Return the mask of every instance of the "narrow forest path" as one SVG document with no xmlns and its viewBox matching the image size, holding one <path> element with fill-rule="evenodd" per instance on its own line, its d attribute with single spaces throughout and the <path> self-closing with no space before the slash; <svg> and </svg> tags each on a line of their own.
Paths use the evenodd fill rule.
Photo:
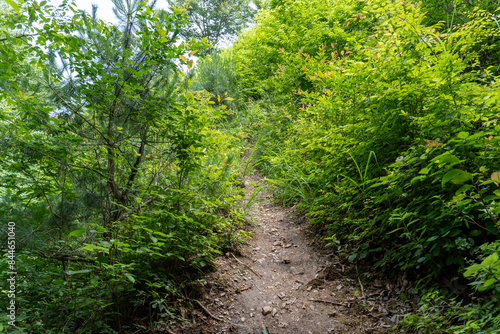
<svg viewBox="0 0 500 334">
<path fill-rule="evenodd" d="M 338 333 L 383 333 L 393 326 L 397 319 L 373 298 L 369 298 L 366 289 L 361 289 L 360 281 L 351 275 L 345 274 L 348 270 L 332 256 L 323 255 L 311 247 L 313 234 L 294 208 L 282 207 L 273 203 L 268 193 L 261 191 L 258 196 L 259 200 L 253 206 L 250 213 L 253 218 L 252 237 L 241 248 L 239 256 L 229 253 L 215 260 L 218 270 L 208 275 L 205 281 L 203 298 L 193 303 L 196 310 L 192 315 L 194 320 L 184 326 L 178 333 L 226 333 L 257 334 L 266 333 L 265 328 L 272 334 L 292 333 L 297 334 Z M 256 187 L 265 188 L 262 177 L 258 172 L 246 177 L 246 197 L 248 201 Z M 380 289 L 373 296 L 379 296 L 384 286 L 379 284 Z"/>
</svg>

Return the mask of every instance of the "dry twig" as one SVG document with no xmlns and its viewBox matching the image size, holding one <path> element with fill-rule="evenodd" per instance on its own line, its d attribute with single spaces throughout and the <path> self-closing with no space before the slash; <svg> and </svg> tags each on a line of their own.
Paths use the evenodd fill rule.
<svg viewBox="0 0 500 334">
<path fill-rule="evenodd" d="M 235 257 L 233 253 L 230 253 L 236 261 L 247 268 L 256 275 L 260 278 L 262 278 L 262 275 L 252 269 L 252 268 L 245 264 Z"/>
<path fill-rule="evenodd" d="M 207 315 L 209 315 L 212 319 L 230 324 L 234 326 L 243 327 L 247 327 L 245 326 L 233 323 L 224 319 L 219 318 L 214 315 L 199 301 L 195 299 L 191 299 L 189 300 L 193 301 L 199 305 Z"/>
<path fill-rule="evenodd" d="M 323 300 L 315 299 L 309 299 L 309 301 L 318 302 L 326 303 L 340 306 L 346 306 L 345 303 L 343 303 L 332 301 Z"/>
<path fill-rule="evenodd" d="M 362 284 L 360 279 L 358 269 L 356 264 L 356 270 L 358 282 L 359 282 L 362 296 L 363 299 L 366 299 L 366 296 L 364 292 L 364 288 Z"/>
</svg>

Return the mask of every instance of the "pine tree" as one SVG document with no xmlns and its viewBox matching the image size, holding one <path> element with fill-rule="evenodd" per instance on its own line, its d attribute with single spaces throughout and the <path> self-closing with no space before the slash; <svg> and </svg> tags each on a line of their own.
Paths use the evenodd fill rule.
<svg viewBox="0 0 500 334">
<path fill-rule="evenodd" d="M 132 0 L 112 0 L 115 5 L 114 12 L 120 22 L 114 26 L 107 26 L 97 18 L 95 6 L 91 15 L 80 13 L 75 19 L 78 36 L 61 36 L 52 41 L 52 48 L 48 57 L 49 65 L 45 77 L 45 84 L 58 108 L 52 115 L 57 115 L 57 121 L 46 113 L 46 125 L 56 121 L 59 126 L 57 130 L 49 129 L 50 146 L 37 149 L 61 166 L 69 169 L 76 198 L 88 198 L 88 209 L 100 215 L 104 227 L 109 227 L 112 222 L 122 219 L 126 212 L 133 212 L 142 206 L 155 200 L 150 193 L 152 184 L 157 184 L 158 172 L 152 172 L 149 157 L 162 155 L 169 146 L 162 143 L 174 133 L 168 124 L 178 111 L 172 108 L 173 96 L 169 84 L 176 75 L 176 65 L 173 59 L 185 50 L 185 44 L 176 45 L 176 31 L 184 20 L 180 11 L 169 14 L 154 11 L 154 1 L 144 5 Z M 64 137 L 60 129 L 64 127 Z"/>
</svg>

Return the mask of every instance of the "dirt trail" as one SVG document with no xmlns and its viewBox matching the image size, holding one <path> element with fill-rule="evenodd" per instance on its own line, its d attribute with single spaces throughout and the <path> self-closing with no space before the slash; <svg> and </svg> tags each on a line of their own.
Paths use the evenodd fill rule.
<svg viewBox="0 0 500 334">
<path fill-rule="evenodd" d="M 345 267 L 337 261 L 333 255 L 326 256 L 311 247 L 312 233 L 293 208 L 280 207 L 272 203 L 268 194 L 263 191 L 258 195 L 259 201 L 253 205 L 251 212 L 254 224 L 252 238 L 241 248 L 241 252 L 237 257 L 229 253 L 215 260 L 218 270 L 207 277 L 204 286 L 204 297 L 193 304 L 198 310 L 194 312 L 192 321 L 177 333 L 225 333 L 258 334 L 265 333 L 264 328 L 271 334 L 284 333 L 304 334 L 329 333 L 382 333 L 394 325 L 395 318 L 378 303 L 370 299 L 366 289 L 361 289 L 361 281 L 351 275 L 347 275 Z M 246 177 L 246 190 L 247 201 L 257 186 L 263 187 L 262 176 L 257 173 Z"/>
</svg>

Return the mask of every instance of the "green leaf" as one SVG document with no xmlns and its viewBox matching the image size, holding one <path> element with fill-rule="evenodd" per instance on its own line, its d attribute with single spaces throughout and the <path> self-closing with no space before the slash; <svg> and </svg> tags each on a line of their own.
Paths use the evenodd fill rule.
<svg viewBox="0 0 500 334">
<path fill-rule="evenodd" d="M 495 182 L 494 183 L 498 185 L 500 182 L 500 172 L 495 172 L 491 174 L 491 180 Z"/>
<path fill-rule="evenodd" d="M 459 189 L 455 192 L 455 196 L 456 195 L 462 194 L 471 189 L 475 186 L 468 184 L 466 185 L 464 185 Z"/>
<path fill-rule="evenodd" d="M 476 229 L 477 230 L 473 230 L 468 234 L 472 237 L 473 237 L 481 235 L 481 231 Z"/>
<path fill-rule="evenodd" d="M 490 255 L 482 261 L 481 265 L 485 266 L 489 266 L 488 267 L 494 264 L 499 260 L 499 256 L 498 253 L 493 253 Z"/>
<path fill-rule="evenodd" d="M 16 12 L 17 13 L 19 13 L 19 7 L 16 3 L 15 1 L 9 0 L 5 0 L 5 2 L 11 6 Z"/>
<path fill-rule="evenodd" d="M 82 235 L 86 232 L 86 229 L 77 229 L 79 230 L 75 230 L 68 234 L 68 236 L 73 237 L 78 237 Z"/>
<path fill-rule="evenodd" d="M 437 248 L 433 250 L 432 255 L 436 257 L 437 256 L 439 256 L 440 252 L 440 250 L 441 249 Z"/>
<path fill-rule="evenodd" d="M 469 133 L 467 132 L 461 132 L 456 136 L 461 139 L 465 139 L 465 138 L 469 137 Z"/>
<path fill-rule="evenodd" d="M 442 182 L 442 186 L 451 180 L 453 184 L 461 184 L 471 179 L 472 179 L 473 175 L 472 174 L 462 170 L 458 169 L 452 169 L 443 176 Z"/>
<path fill-rule="evenodd" d="M 72 271 L 71 270 L 67 271 L 68 276 L 69 275 L 80 274 L 88 273 L 92 271 L 91 269 L 82 269 L 84 270 Z"/>
<path fill-rule="evenodd" d="M 493 195 L 489 195 L 485 197 L 484 197 L 483 201 L 485 202 L 489 202 L 495 200 L 500 199 L 500 196 Z"/>
<path fill-rule="evenodd" d="M 432 159 L 433 162 L 437 162 L 442 164 L 445 163 L 455 164 L 460 162 L 460 159 L 457 157 L 448 152 L 445 153 L 436 157 Z"/>
<path fill-rule="evenodd" d="M 418 174 L 428 174 L 430 170 L 430 168 L 424 168 L 418 172 L 420 173 Z"/>
<path fill-rule="evenodd" d="M 84 251 L 88 251 L 92 252 L 97 251 L 102 251 L 106 253 L 109 253 L 109 249 L 103 247 L 90 244 L 86 244 L 79 250 Z"/>
<path fill-rule="evenodd" d="M 125 273 L 124 275 L 133 283 L 135 283 L 135 278 L 129 273 Z"/>
<path fill-rule="evenodd" d="M 484 288 L 486 288 L 491 285 L 495 283 L 496 281 L 497 283 L 497 279 L 495 278 L 492 278 L 488 279 L 488 280 L 484 282 L 483 287 Z"/>
<path fill-rule="evenodd" d="M 481 267 L 481 266 L 476 264 L 469 267 L 467 269 L 464 273 L 465 278 L 466 277 L 469 277 L 474 275 L 478 272 Z"/>
</svg>

